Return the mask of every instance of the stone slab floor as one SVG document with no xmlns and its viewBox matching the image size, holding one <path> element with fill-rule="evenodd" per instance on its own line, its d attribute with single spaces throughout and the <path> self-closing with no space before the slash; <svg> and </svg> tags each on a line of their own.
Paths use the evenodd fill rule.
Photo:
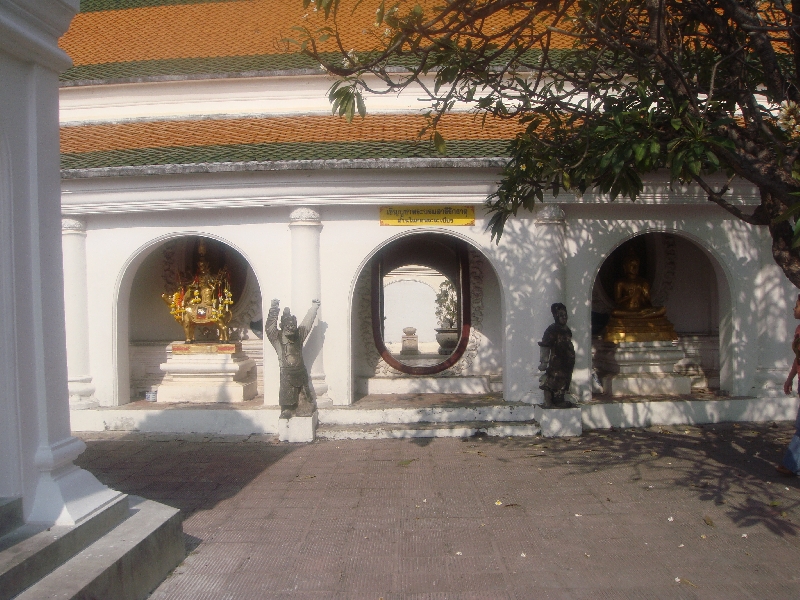
<svg viewBox="0 0 800 600">
<path fill-rule="evenodd" d="M 789 423 L 766 425 L 683 426 L 587 433 L 575 439 L 497 438 L 337 441 L 290 445 L 265 437 L 226 437 L 116 433 L 80 434 L 89 447 L 77 462 L 116 489 L 182 508 L 189 556 L 151 596 L 152 600 L 183 599 L 446 599 L 565 598 L 576 599 L 800 599 L 800 481 L 779 477 L 773 469 L 793 431 Z"/>
</svg>

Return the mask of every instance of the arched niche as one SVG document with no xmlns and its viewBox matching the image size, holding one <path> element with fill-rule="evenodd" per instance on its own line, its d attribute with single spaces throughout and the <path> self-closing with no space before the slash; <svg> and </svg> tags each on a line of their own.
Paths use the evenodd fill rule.
<svg viewBox="0 0 800 600">
<path fill-rule="evenodd" d="M 262 299 L 259 282 L 248 260 L 241 252 L 228 242 L 208 235 L 176 234 L 152 242 L 137 252 L 127 264 L 118 289 L 116 328 L 117 399 L 120 404 L 143 398 L 146 391 L 155 391 L 163 376 L 159 365 L 165 362 L 170 344 L 184 338 L 183 328 L 172 316 L 162 295 L 175 291 L 178 281 L 191 279 L 197 265 L 199 244 L 202 238 L 206 249 L 206 258 L 213 274 L 224 267 L 229 271 L 234 304 L 232 308 L 233 316 L 230 323 L 231 341 L 240 341 L 246 354 L 255 360 L 258 368 L 258 389 L 262 391 L 263 341 Z M 210 341 L 217 338 L 214 327 L 203 328 L 198 326 L 195 339 Z"/>
<path fill-rule="evenodd" d="M 353 287 L 351 323 L 354 394 L 356 398 L 371 393 L 385 393 L 430 392 L 481 393 L 502 391 L 503 348 L 505 340 L 503 333 L 502 289 L 493 267 L 483 253 L 458 236 L 442 232 L 417 231 L 402 234 L 378 247 L 362 264 Z M 382 304 L 382 293 L 404 283 L 429 286 L 431 294 L 446 282 L 453 286 L 455 318 L 453 324 L 457 330 L 456 347 L 450 352 L 433 357 L 425 357 L 420 367 L 418 361 L 409 361 L 404 365 L 388 354 L 381 329 L 385 308 Z M 376 382 L 384 391 L 370 391 Z M 388 274 L 395 282 L 386 282 Z"/>
<path fill-rule="evenodd" d="M 647 232 L 628 238 L 613 249 L 602 262 L 595 277 L 591 301 L 591 327 L 593 344 L 599 340 L 614 304 L 614 282 L 623 276 L 622 267 L 623 258 L 631 251 L 640 258 L 640 274 L 650 285 L 652 305 L 666 307 L 666 316 L 673 325 L 678 336 L 678 345 L 687 355 L 675 368 L 692 379 L 693 389 L 704 388 L 731 391 L 731 357 L 730 290 L 724 270 L 715 256 L 693 239 L 675 232 Z"/>
</svg>

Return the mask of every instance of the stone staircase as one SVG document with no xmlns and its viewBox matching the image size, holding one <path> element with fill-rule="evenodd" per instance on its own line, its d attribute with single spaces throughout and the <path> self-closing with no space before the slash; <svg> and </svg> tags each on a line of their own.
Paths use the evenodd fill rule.
<svg viewBox="0 0 800 600">
<path fill-rule="evenodd" d="M 502 403 L 473 405 L 450 402 L 446 405 L 420 406 L 397 406 L 396 400 L 385 403 L 373 402 L 366 406 L 360 402 L 348 407 L 319 406 L 319 424 L 316 431 L 317 438 L 330 439 L 369 439 L 447 437 L 466 437 L 482 434 L 493 436 L 535 436 L 541 434 L 541 428 L 535 416 L 534 405 L 520 403 Z"/>
<path fill-rule="evenodd" d="M 180 514 L 177 509 L 138 497 L 124 496 L 116 502 L 74 526 L 47 526 L 23 523 L 21 499 L 0 499 L 0 600 L 89 599 L 142 600 L 184 559 L 185 551 Z"/>
</svg>

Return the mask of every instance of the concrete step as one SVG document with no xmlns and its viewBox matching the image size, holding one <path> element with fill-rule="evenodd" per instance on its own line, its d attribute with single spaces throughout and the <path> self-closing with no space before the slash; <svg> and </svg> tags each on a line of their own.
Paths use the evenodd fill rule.
<svg viewBox="0 0 800 600">
<path fill-rule="evenodd" d="M 1 538 L 23 524 L 22 502 L 21 498 L 0 498 L 0 538 Z"/>
<path fill-rule="evenodd" d="M 351 407 L 319 407 L 319 425 L 353 425 L 431 423 L 448 423 L 475 422 L 485 423 L 506 422 L 522 422 L 534 420 L 535 405 L 520 403 L 507 403 L 498 405 L 471 406 L 415 407 L 359 408 L 357 404 Z"/>
<path fill-rule="evenodd" d="M 91 599 L 142 600 L 184 559 L 185 551 L 180 510 L 156 502 L 130 496 L 131 511 L 129 517 L 106 534 L 17 596 L 17 600 L 82 600 Z"/>
<path fill-rule="evenodd" d="M 317 429 L 316 436 L 323 439 L 386 439 L 409 438 L 454 437 L 468 437 L 480 434 L 499 437 L 514 436 L 535 436 L 541 434 L 541 428 L 536 420 L 504 422 L 470 421 L 446 422 L 390 423 L 320 425 Z"/>
<path fill-rule="evenodd" d="M 70 559 L 91 544 L 101 538 L 129 516 L 128 496 L 122 496 L 118 500 L 76 526 L 56 526 L 48 527 L 32 524 L 23 524 L 4 536 L 0 540 L 0 600 L 12 598 Z"/>
</svg>

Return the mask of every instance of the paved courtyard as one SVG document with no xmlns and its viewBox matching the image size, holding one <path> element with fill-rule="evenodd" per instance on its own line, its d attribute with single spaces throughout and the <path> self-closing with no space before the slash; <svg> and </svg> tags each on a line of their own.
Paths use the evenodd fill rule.
<svg viewBox="0 0 800 600">
<path fill-rule="evenodd" d="M 116 433 L 80 434 L 89 447 L 77 462 L 111 487 L 183 509 L 188 557 L 152 595 L 152 600 L 183 599 L 319 598 L 416 599 L 648 598 L 800 599 L 800 482 L 779 477 L 773 469 L 793 431 L 789 423 L 774 424 L 656 427 L 645 430 L 594 431 L 572 439 L 502 438 L 330 441 L 296 445 L 283 444 L 270 437 L 226 437 Z"/>
</svg>

